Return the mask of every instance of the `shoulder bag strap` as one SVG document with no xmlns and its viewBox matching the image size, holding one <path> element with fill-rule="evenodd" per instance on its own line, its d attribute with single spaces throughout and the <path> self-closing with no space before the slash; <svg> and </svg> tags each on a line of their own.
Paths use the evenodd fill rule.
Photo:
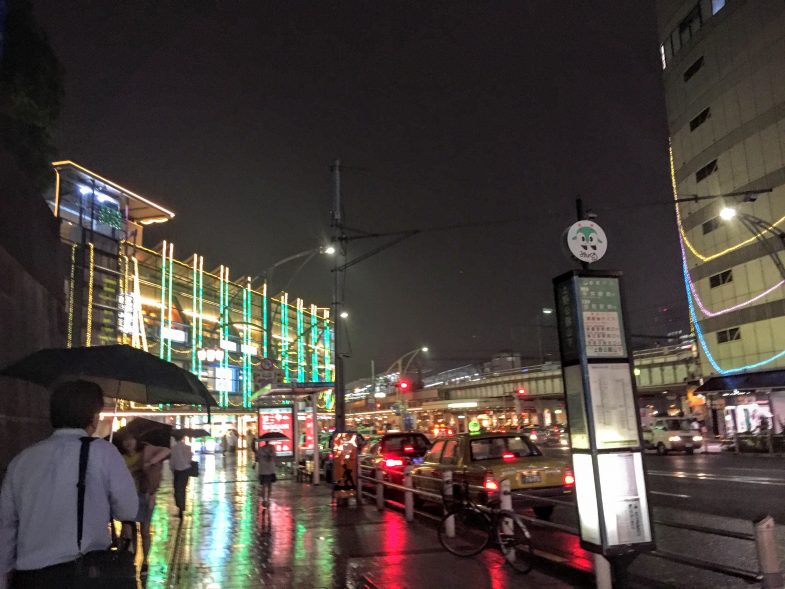
<svg viewBox="0 0 785 589">
<path fill-rule="evenodd" d="M 77 486 L 78 491 L 77 502 L 77 540 L 79 552 L 81 553 L 81 543 L 83 532 L 84 501 L 86 485 L 86 473 L 89 455 L 90 443 L 96 438 L 90 437 L 81 437 L 81 444 L 79 462 L 79 474 Z"/>
</svg>

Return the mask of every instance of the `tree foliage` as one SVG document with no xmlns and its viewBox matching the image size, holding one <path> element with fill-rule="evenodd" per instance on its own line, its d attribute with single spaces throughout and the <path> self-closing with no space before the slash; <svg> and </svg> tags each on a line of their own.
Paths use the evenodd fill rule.
<svg viewBox="0 0 785 589">
<path fill-rule="evenodd" d="M 28 176 L 36 189 L 42 189 L 50 183 L 50 163 L 55 152 L 52 142 L 52 131 L 60 112 L 64 98 L 63 69 L 54 52 L 44 31 L 34 20 L 31 0 L 0 0 L 0 5 L 4 4 L 5 19 L 0 50 L 0 142 L 5 150 L 13 155 L 21 171 Z"/>
</svg>

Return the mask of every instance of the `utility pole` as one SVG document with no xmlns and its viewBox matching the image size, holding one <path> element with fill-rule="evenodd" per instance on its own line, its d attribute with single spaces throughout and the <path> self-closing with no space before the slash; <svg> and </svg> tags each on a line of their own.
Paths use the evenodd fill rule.
<svg viewBox="0 0 785 589">
<path fill-rule="evenodd" d="M 343 237 L 343 224 L 341 198 L 340 169 L 340 160 L 336 159 L 332 167 L 333 177 L 333 208 L 331 217 L 332 243 L 337 248 L 334 261 L 333 274 L 333 315 L 334 331 L 333 338 L 334 352 L 333 356 L 335 367 L 334 371 L 335 421 L 336 432 L 345 432 L 345 392 L 341 335 L 340 316 L 342 303 L 341 288 L 341 278 L 346 255 L 346 243 Z"/>
</svg>

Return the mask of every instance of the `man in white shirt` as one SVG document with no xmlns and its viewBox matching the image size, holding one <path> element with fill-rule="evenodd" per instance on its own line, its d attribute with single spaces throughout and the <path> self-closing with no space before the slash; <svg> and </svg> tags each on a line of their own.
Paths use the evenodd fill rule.
<svg viewBox="0 0 785 589">
<path fill-rule="evenodd" d="M 50 401 L 50 421 L 55 430 L 51 436 L 17 455 L 9 465 L 0 493 L 0 589 L 45 588 L 75 589 L 74 573 L 80 552 L 77 541 L 77 482 L 79 478 L 79 457 L 82 437 L 91 436 L 95 432 L 103 405 L 103 395 L 99 386 L 86 380 L 62 383 L 52 394 Z M 91 443 L 87 466 L 81 554 L 108 548 L 112 540 L 108 525 L 111 517 L 120 520 L 134 520 L 138 507 L 137 493 L 130 473 L 117 449 L 105 440 L 97 439 Z"/>
<path fill-rule="evenodd" d="M 178 511 L 179 517 L 182 517 L 186 506 L 186 491 L 191 469 L 192 451 L 190 446 L 185 443 L 183 433 L 176 431 L 172 434 L 176 442 L 171 448 L 170 463 L 170 467 L 173 473 L 174 498 Z"/>
</svg>

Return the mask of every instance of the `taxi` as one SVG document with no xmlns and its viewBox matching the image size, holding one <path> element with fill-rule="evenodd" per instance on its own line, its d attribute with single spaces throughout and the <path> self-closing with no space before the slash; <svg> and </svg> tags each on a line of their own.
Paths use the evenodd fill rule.
<svg viewBox="0 0 785 589">
<path fill-rule="evenodd" d="M 481 504 L 498 501 L 500 496 L 501 481 L 507 478 L 513 491 L 519 490 L 531 495 L 556 498 L 574 493 L 575 479 L 571 468 L 563 458 L 546 458 L 540 450 L 526 435 L 513 433 L 465 433 L 440 438 L 436 441 L 419 466 L 413 468 L 413 484 L 415 488 L 441 495 L 443 472 L 452 470 L 454 483 L 462 484 L 465 478 L 471 486 L 469 492 L 473 500 Z M 550 519 L 554 505 L 526 498 L 522 501 L 532 506 L 537 518 Z"/>
</svg>

